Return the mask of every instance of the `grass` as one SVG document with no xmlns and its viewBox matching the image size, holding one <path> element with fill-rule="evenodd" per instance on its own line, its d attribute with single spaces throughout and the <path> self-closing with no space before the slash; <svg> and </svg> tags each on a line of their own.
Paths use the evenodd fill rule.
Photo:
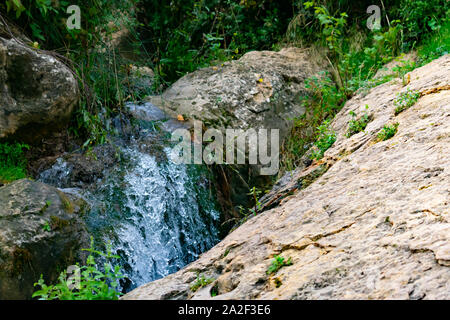
<svg viewBox="0 0 450 320">
<path fill-rule="evenodd" d="M 12 144 L 6 143 L 0 143 L 0 183 L 4 184 L 9 183 L 16 180 L 22 179 L 27 177 L 26 166 L 26 160 L 24 156 L 24 150 L 28 150 L 29 146 L 25 144 L 16 143 Z"/>
<path fill-rule="evenodd" d="M 450 52 L 450 21 L 446 21 L 438 31 L 428 37 L 418 49 L 418 53 L 420 60 L 420 65 L 426 64 L 437 58 Z"/>
<path fill-rule="evenodd" d="M 195 292 L 201 288 L 213 282 L 215 280 L 212 278 L 205 278 L 205 276 L 203 275 L 197 274 L 197 278 L 195 282 L 190 286 L 191 291 Z"/>
</svg>

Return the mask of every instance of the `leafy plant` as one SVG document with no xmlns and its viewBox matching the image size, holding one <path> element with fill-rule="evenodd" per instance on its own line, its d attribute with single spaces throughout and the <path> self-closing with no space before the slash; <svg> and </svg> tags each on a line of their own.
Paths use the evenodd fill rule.
<svg viewBox="0 0 450 320">
<path fill-rule="evenodd" d="M 118 280 L 124 278 L 120 270 L 120 266 L 112 267 L 111 260 L 120 257 L 112 254 L 110 244 L 107 245 L 107 252 L 105 253 L 95 250 L 93 240 L 91 237 L 91 245 L 89 249 L 82 249 L 90 253 L 84 266 L 79 267 L 79 272 L 76 272 L 74 276 L 68 278 L 66 270 L 62 272 L 59 277 L 59 283 L 52 285 L 46 285 L 42 275 L 37 283 L 33 284 L 41 288 L 32 294 L 32 298 L 38 297 L 42 300 L 116 300 L 120 297 L 121 293 L 117 291 Z M 100 271 L 97 266 L 96 256 L 106 260 L 103 264 L 104 271 Z"/>
<path fill-rule="evenodd" d="M 394 12 L 403 23 L 404 45 L 405 49 L 412 49 L 418 44 L 430 33 L 442 29 L 445 19 L 448 19 L 450 7 L 449 1 L 443 0 L 401 0 L 397 10 L 394 7 Z"/>
<path fill-rule="evenodd" d="M 203 287 L 206 286 L 214 281 L 214 279 L 210 278 L 205 278 L 205 276 L 203 275 L 197 274 L 197 278 L 195 282 L 191 285 L 190 289 L 194 292 Z"/>
<path fill-rule="evenodd" d="M 315 148 L 312 152 L 311 157 L 312 159 L 319 160 L 323 157 L 325 152 L 333 145 L 336 140 L 336 133 L 329 129 L 329 125 L 330 121 L 326 120 L 317 128 L 318 136 L 317 140 L 314 144 Z"/>
<path fill-rule="evenodd" d="M 42 227 L 43 230 L 49 232 L 51 231 L 51 228 L 49 222 L 46 222 Z"/>
<path fill-rule="evenodd" d="M 368 109 L 368 105 L 366 105 L 366 111 L 362 117 L 358 119 L 357 115 L 354 111 L 350 111 L 350 114 L 352 118 L 349 123 L 348 128 L 346 135 L 346 137 L 350 137 L 353 135 L 362 131 L 364 131 L 370 120 L 369 114 L 367 113 Z"/>
<path fill-rule="evenodd" d="M 8 143 L 0 143 L 0 183 L 6 183 L 11 182 L 15 180 L 26 178 L 26 165 L 27 163 L 24 154 L 24 150 L 29 150 L 30 148 L 27 144 L 17 143 L 12 144 Z"/>
<path fill-rule="evenodd" d="M 383 141 L 387 140 L 391 138 L 397 133 L 398 129 L 399 123 L 395 123 L 391 125 L 385 125 L 379 133 L 378 132 L 377 138 L 379 141 Z"/>
<path fill-rule="evenodd" d="M 249 195 L 252 197 L 255 204 L 255 210 L 251 209 L 251 211 L 255 211 L 253 213 L 255 214 L 259 213 L 258 212 L 261 208 L 261 204 L 259 201 L 259 197 L 261 194 L 263 192 L 256 187 L 253 187 L 249 190 L 250 192 L 246 194 Z"/>
<path fill-rule="evenodd" d="M 404 92 L 398 93 L 394 101 L 395 111 L 394 110 L 395 115 L 397 115 L 407 109 L 414 105 L 416 103 L 420 96 L 420 92 L 411 90 L 409 88 Z"/>
<path fill-rule="evenodd" d="M 277 273 L 279 269 L 285 266 L 289 266 L 293 264 L 291 257 L 290 259 L 289 257 L 287 261 L 285 261 L 285 258 L 278 255 L 276 255 L 273 260 L 271 264 L 266 272 L 269 275 Z"/>
<path fill-rule="evenodd" d="M 144 39 L 144 44 L 147 51 L 153 53 L 152 59 L 155 63 L 155 69 L 163 85 L 168 85 L 185 74 L 221 61 L 237 59 L 243 54 L 251 50 L 271 49 L 272 45 L 280 39 L 292 15 L 293 4 L 291 0 L 274 1 L 270 0 L 235 1 L 229 0 L 178 0 L 162 2 L 158 0 L 143 0 L 138 2 L 137 9 L 138 19 L 141 24 L 139 28 L 139 38 Z"/>
</svg>

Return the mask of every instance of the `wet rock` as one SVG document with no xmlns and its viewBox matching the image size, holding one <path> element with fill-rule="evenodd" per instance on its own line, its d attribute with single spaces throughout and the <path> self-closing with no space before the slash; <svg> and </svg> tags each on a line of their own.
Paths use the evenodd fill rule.
<svg viewBox="0 0 450 320">
<path fill-rule="evenodd" d="M 394 79 L 348 101 L 331 125 L 337 136 L 337 141 L 325 154 L 323 159 L 295 172 L 279 184 L 282 200 L 276 200 L 277 191 L 267 198 L 274 206 L 249 220 L 230 234 L 221 242 L 194 262 L 178 272 L 167 277 L 142 286 L 124 296 L 124 299 L 198 298 L 189 288 L 198 273 L 216 280 L 198 293 L 203 298 L 209 298 L 204 292 L 215 287 L 218 292 L 214 299 L 450 299 L 450 120 L 450 55 L 447 55 L 409 73 L 411 80 L 407 88 L 421 92 L 421 98 L 410 108 L 396 116 L 394 101 L 397 94 L 406 90 L 401 79 Z M 346 138 L 351 110 L 361 115 L 367 104 L 373 119 L 362 132 Z M 399 122 L 398 133 L 388 141 L 378 141 L 377 134 L 385 124 Z M 293 264 L 281 268 L 273 275 L 266 275 L 275 255 L 292 259 Z"/>
<path fill-rule="evenodd" d="M 86 204 L 80 200 L 65 194 L 55 188 L 41 183 L 23 179 L 4 186 L 0 188 L 0 299 L 31 299 L 32 294 L 35 290 L 33 285 L 39 278 L 42 273 L 47 284 L 56 281 L 60 272 L 70 265 L 84 260 L 84 254 L 79 249 L 89 247 L 88 235 L 81 217 L 85 209 Z"/>
<path fill-rule="evenodd" d="M 52 161 L 50 167 L 43 171 L 38 175 L 38 179 L 54 186 L 61 188 L 72 188 L 77 187 L 81 188 L 86 187 L 103 179 L 107 170 L 113 166 L 118 160 L 120 156 L 117 149 L 111 144 L 104 144 L 93 147 L 89 152 L 84 152 L 78 151 L 66 154 Z"/>
</svg>

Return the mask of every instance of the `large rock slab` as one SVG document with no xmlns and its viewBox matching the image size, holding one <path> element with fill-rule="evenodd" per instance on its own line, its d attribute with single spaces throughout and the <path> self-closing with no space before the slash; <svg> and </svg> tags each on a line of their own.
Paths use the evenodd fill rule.
<svg viewBox="0 0 450 320">
<path fill-rule="evenodd" d="M 308 50 L 295 48 L 286 48 L 278 52 L 268 51 L 254 51 L 246 54 L 238 60 L 226 63 L 221 66 L 201 69 L 183 77 L 176 82 L 160 96 L 149 96 L 147 100 L 175 117 L 182 115 L 189 120 L 201 120 L 206 127 L 244 129 L 255 128 L 280 129 L 280 134 L 283 138 L 289 131 L 293 123 L 292 118 L 305 113 L 300 97 L 307 94 L 304 83 L 305 79 L 313 75 L 319 70 Z"/>
<path fill-rule="evenodd" d="M 33 285 L 39 278 L 42 273 L 46 283 L 54 283 L 61 272 L 68 266 L 83 259 L 80 249 L 89 247 L 88 235 L 80 216 L 83 212 L 84 202 L 77 200 L 53 187 L 41 183 L 23 179 L 4 186 L 0 188 L 0 300 L 11 299 L 31 299 L 32 294 L 35 290 Z"/>
<path fill-rule="evenodd" d="M 0 37 L 0 139 L 13 135 L 20 129 L 22 129 L 21 135 L 26 137 L 25 141 L 38 137 L 43 133 L 58 129 L 66 124 L 79 98 L 78 84 L 69 68 L 53 57 L 34 49 L 15 39 L 7 39 Z"/>
<path fill-rule="evenodd" d="M 123 299 L 210 299 L 450 299 L 450 54 L 410 73 L 410 83 L 406 88 L 398 78 L 372 89 L 366 94 L 361 93 L 348 102 L 332 123 L 332 128 L 337 132 L 337 141 L 325 154 L 325 158 L 294 174 L 278 187 L 285 192 L 278 195 L 279 199 L 272 202 L 272 208 L 251 219 L 226 237 L 223 241 L 182 270 L 163 279 L 144 285 L 125 295 Z M 368 125 L 365 131 L 347 138 L 346 134 L 351 110 L 361 116 L 367 104 L 373 120 Z M 396 116 L 394 102 L 396 95 L 408 88 L 421 92 L 421 97 L 415 105 Z M 398 133 L 388 141 L 377 141 L 377 134 L 385 124 L 399 122 Z M 266 274 L 275 254 L 292 260 L 293 264 L 282 268 L 272 276 Z M 211 284 L 195 292 L 190 289 L 198 273 L 214 280 Z M 212 288 L 218 296 L 211 297 Z"/>
</svg>

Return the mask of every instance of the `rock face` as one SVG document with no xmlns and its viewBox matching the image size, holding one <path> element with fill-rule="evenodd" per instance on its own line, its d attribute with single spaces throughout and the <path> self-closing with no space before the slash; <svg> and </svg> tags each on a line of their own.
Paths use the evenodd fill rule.
<svg viewBox="0 0 450 320">
<path fill-rule="evenodd" d="M 84 203 L 70 197 L 56 189 L 44 184 L 24 179 L 12 183 L 0 188 L 0 300 L 11 299 L 31 299 L 31 295 L 35 290 L 33 285 L 39 278 L 42 273 L 46 282 L 55 282 L 61 272 L 68 266 L 82 259 L 79 249 L 89 247 L 88 236 L 80 216 L 83 210 Z"/>
<path fill-rule="evenodd" d="M 194 119 L 203 121 L 206 127 L 244 129 L 255 128 L 280 129 L 280 137 L 286 136 L 293 123 L 289 119 L 304 113 L 304 109 L 299 98 L 306 94 L 304 80 L 318 71 L 318 67 L 314 64 L 309 52 L 303 49 L 293 48 L 287 48 L 279 52 L 263 51 L 256 51 L 247 53 L 239 60 L 226 63 L 220 67 L 213 67 L 201 69 L 185 76 L 176 82 L 160 96 L 152 96 L 148 98 L 149 102 L 164 110 L 174 117 L 181 115 L 190 120 Z"/>
<path fill-rule="evenodd" d="M 34 135 L 57 129 L 67 121 L 79 97 L 77 82 L 70 70 L 63 64 L 51 56 L 33 49 L 13 38 L 7 39 L 0 37 L 0 139 L 16 133 L 20 129 L 24 128 L 22 134 L 32 139 Z"/>
<path fill-rule="evenodd" d="M 267 197 L 265 201 L 273 203 L 271 208 L 251 219 L 226 237 L 223 241 L 182 270 L 165 278 L 145 285 L 125 295 L 123 299 L 209 299 L 213 288 L 217 295 L 212 299 L 450 299 L 450 55 L 447 55 L 409 73 L 411 81 L 406 88 L 398 78 L 372 89 L 366 94 L 359 94 L 347 103 L 331 124 L 337 135 L 337 141 L 325 154 L 323 159 L 302 170 L 293 173 L 278 186 L 278 190 Z M 367 104 L 372 118 L 365 131 L 346 138 L 351 110 L 361 116 Z M 413 106 L 398 115 L 394 114 L 394 98 L 408 88 L 419 91 L 422 95 Z M 275 255 L 292 259 L 292 265 L 283 267 L 269 277 L 267 271 Z M 385 141 L 378 141 L 377 135 L 386 123 L 400 124 L 395 136 Z M 195 292 L 189 288 L 195 282 L 197 273 L 216 280 Z"/>
</svg>

